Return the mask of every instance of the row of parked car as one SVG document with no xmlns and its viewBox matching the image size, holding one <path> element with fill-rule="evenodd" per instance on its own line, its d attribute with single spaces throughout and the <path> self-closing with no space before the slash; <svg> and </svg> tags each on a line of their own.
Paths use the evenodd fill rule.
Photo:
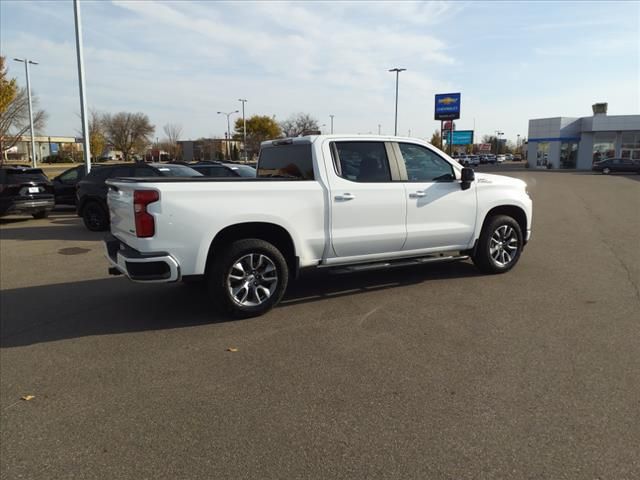
<svg viewBox="0 0 640 480">
<path fill-rule="evenodd" d="M 521 161 L 521 155 L 505 154 L 501 154 L 497 155 L 491 154 L 474 155 L 458 154 L 454 154 L 453 158 L 457 160 L 462 166 L 477 166 L 481 164 L 491 164 L 493 165 L 502 163 L 506 161 Z"/>
<path fill-rule="evenodd" d="M 75 205 L 79 216 L 83 218 L 86 227 L 93 231 L 103 231 L 109 228 L 109 218 L 106 200 L 108 188 L 105 182 L 108 178 L 127 177 L 195 177 L 199 176 L 220 177 L 256 177 L 256 170 L 248 165 L 211 161 L 207 162 L 187 163 L 180 162 L 170 163 L 129 163 L 105 165 L 93 165 L 91 172 L 86 176 L 84 165 L 70 168 L 51 180 L 46 176 L 42 169 L 19 166 L 7 166 L 0 168 L 0 216 L 18 213 L 29 214 L 36 218 L 45 218 L 55 205 Z"/>
</svg>

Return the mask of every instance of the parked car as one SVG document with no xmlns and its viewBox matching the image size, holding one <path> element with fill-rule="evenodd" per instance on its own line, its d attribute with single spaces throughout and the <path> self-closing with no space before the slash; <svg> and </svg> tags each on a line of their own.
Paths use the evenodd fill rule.
<svg viewBox="0 0 640 480">
<path fill-rule="evenodd" d="M 148 177 L 201 177 L 202 174 L 187 166 L 174 164 L 148 163 L 130 163 L 124 164 L 105 165 L 94 169 L 82 180 L 77 183 L 76 202 L 78 216 L 82 217 L 85 225 L 91 231 L 103 231 L 108 229 L 110 222 L 107 204 L 107 197 L 108 187 L 105 183 L 107 179 L 133 177 L 137 178 Z"/>
<path fill-rule="evenodd" d="M 217 161 L 204 161 L 187 165 L 207 177 L 256 177 L 256 169 L 250 166 L 239 164 L 229 163 L 225 163 Z"/>
<path fill-rule="evenodd" d="M 592 169 L 593 171 L 600 172 L 604 174 L 615 173 L 640 173 L 640 160 L 636 160 L 625 158 L 611 158 L 598 161 L 593 164 Z"/>
<path fill-rule="evenodd" d="M 505 162 L 507 158 L 506 155 L 497 155 L 495 158 L 497 163 L 503 163 Z"/>
<path fill-rule="evenodd" d="M 316 135 L 262 142 L 256 177 L 230 181 L 208 177 L 184 179 L 157 178 L 109 180 L 108 203 L 111 215 L 111 235 L 105 239 L 111 274 L 124 274 L 136 282 L 170 282 L 206 279 L 210 295 L 235 317 L 262 315 L 280 301 L 289 282 L 308 269 L 335 268 L 352 272 L 470 258 L 483 273 L 503 273 L 515 266 L 531 234 L 532 203 L 522 180 L 496 175 L 476 174 L 427 142 L 399 137 Z"/>
<path fill-rule="evenodd" d="M 18 213 L 30 214 L 35 218 L 45 218 L 54 206 L 54 195 L 51 183 L 41 169 L 36 168 L 16 167 L 0 167 L 0 216 Z"/>
<path fill-rule="evenodd" d="M 55 203 L 58 205 L 75 205 L 77 199 L 76 195 L 77 183 L 85 177 L 85 165 L 80 165 L 66 170 L 52 179 L 55 196 Z M 96 165 L 92 165 L 92 169 L 103 168 L 102 166 Z"/>
</svg>

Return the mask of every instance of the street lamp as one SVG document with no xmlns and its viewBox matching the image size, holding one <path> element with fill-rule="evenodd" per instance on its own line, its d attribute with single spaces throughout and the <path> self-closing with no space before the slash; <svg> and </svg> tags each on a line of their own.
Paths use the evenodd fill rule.
<svg viewBox="0 0 640 480">
<path fill-rule="evenodd" d="M 330 133 L 333 134 L 334 132 L 334 116 L 336 115 L 330 114 L 329 116 L 331 121 L 330 124 Z"/>
<path fill-rule="evenodd" d="M 231 115 L 235 113 L 239 113 L 238 109 L 237 111 L 227 112 L 229 113 L 218 111 L 217 114 L 221 114 L 226 116 L 227 118 L 227 159 L 230 159 L 231 155 L 230 154 L 230 149 L 229 142 L 231 137 L 230 136 L 230 121 L 229 119 Z"/>
<path fill-rule="evenodd" d="M 76 41 L 76 48 L 78 72 L 80 102 L 83 142 L 83 153 L 85 165 L 85 173 L 88 174 L 91 169 L 91 157 L 89 137 L 90 133 L 88 123 L 86 95 L 86 89 L 84 71 L 82 31 L 80 5 L 79 0 L 73 0 Z"/>
<path fill-rule="evenodd" d="M 378 124 L 378 135 L 381 135 L 381 124 Z"/>
<path fill-rule="evenodd" d="M 397 130 L 398 108 L 398 91 L 399 73 L 407 70 L 404 68 L 394 68 L 387 71 L 391 72 L 395 72 L 396 74 L 396 84 L 395 107 L 395 119 L 394 136 L 397 136 Z"/>
<path fill-rule="evenodd" d="M 496 130 L 495 132 L 496 134 L 496 155 L 500 153 L 500 136 L 505 134 L 504 133 L 504 132 Z"/>
<path fill-rule="evenodd" d="M 31 61 L 26 58 L 22 59 L 14 58 L 15 61 L 25 63 L 25 70 L 27 87 L 28 101 L 29 118 L 30 126 L 31 144 L 32 164 L 35 169 L 36 165 L 36 154 L 35 150 L 34 129 L 33 118 L 31 89 L 30 85 L 29 66 L 30 64 L 34 65 L 38 65 L 38 62 Z"/>
<path fill-rule="evenodd" d="M 243 143 L 244 161 L 247 162 L 248 158 L 247 159 L 246 142 L 246 129 L 245 108 L 245 103 L 248 101 L 245 99 L 237 99 L 242 103 L 242 107 L 243 129 Z"/>
</svg>

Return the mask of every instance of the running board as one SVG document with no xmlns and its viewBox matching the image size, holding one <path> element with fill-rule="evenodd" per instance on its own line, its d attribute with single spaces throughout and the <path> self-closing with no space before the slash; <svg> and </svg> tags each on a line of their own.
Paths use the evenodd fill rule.
<svg viewBox="0 0 640 480">
<path fill-rule="evenodd" d="M 451 255 L 447 256 L 431 256 L 415 258 L 392 260 L 380 262 L 368 263 L 345 266 L 340 266 L 330 267 L 330 271 L 337 273 L 350 273 L 374 270 L 386 269 L 400 267 L 412 266 L 430 263 L 460 261 L 469 259 L 469 255 Z"/>
</svg>

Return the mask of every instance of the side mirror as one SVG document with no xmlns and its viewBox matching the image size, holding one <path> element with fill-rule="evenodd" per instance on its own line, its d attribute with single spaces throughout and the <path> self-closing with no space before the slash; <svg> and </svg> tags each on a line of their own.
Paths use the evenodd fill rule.
<svg viewBox="0 0 640 480">
<path fill-rule="evenodd" d="M 472 168 L 464 167 L 461 172 L 461 186 L 462 190 L 464 190 L 469 189 L 471 184 L 475 179 L 475 173 L 473 169 Z"/>
</svg>

